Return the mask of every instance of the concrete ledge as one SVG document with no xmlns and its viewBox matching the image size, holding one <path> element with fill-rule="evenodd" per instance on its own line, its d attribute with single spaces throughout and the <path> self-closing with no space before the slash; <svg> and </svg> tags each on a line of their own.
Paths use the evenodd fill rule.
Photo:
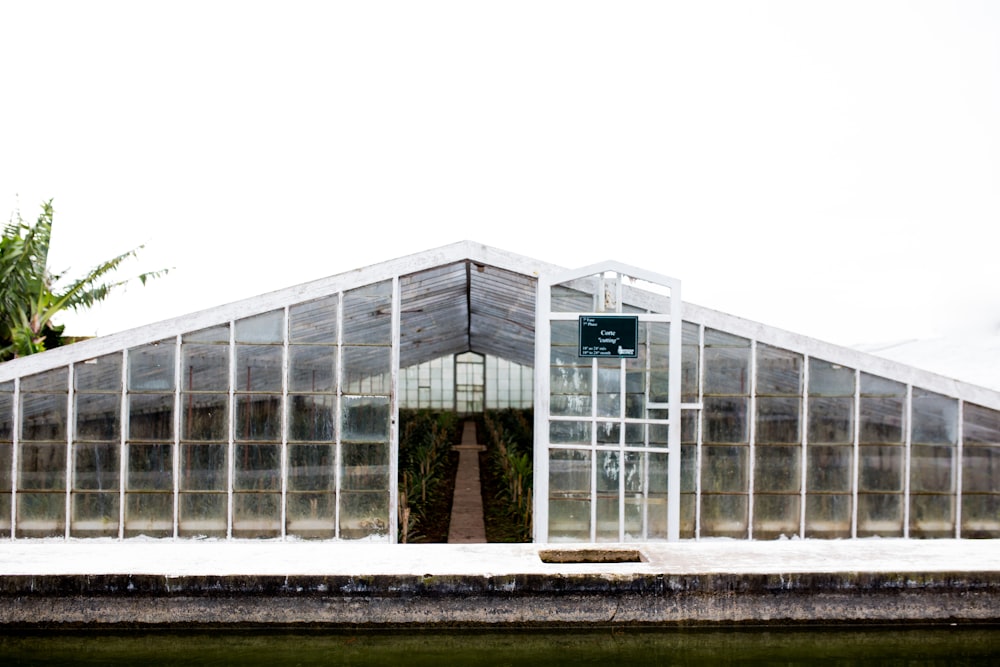
<svg viewBox="0 0 1000 667">
<path fill-rule="evenodd" d="M 1000 622 L 1000 573 L 952 573 L 913 574 L 845 573 L 790 574 L 619 575 L 381 576 L 279 576 L 29 575 L 0 577 L 0 623 L 7 626 L 269 626 L 388 627 L 408 626 L 449 627 L 646 626 L 741 623 L 746 624 Z"/>
</svg>

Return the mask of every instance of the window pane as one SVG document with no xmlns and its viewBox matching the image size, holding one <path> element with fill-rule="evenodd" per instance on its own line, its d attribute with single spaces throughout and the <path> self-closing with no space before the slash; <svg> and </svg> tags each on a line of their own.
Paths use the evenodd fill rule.
<svg viewBox="0 0 1000 667">
<path fill-rule="evenodd" d="M 174 379 L 175 375 L 174 358 L 175 344 L 171 341 L 164 341 L 128 350 L 129 379 L 129 390 L 134 391 L 172 391 L 174 387 Z"/>
<path fill-rule="evenodd" d="M 829 538 L 847 538 L 851 536 L 851 524 L 852 496 L 847 494 L 809 494 L 806 498 L 806 537 Z"/>
<path fill-rule="evenodd" d="M 701 525 L 701 536 L 706 537 L 729 537 L 739 539 L 745 539 L 748 534 L 748 497 L 744 495 L 714 495 L 710 494 L 702 496 Z"/>
<path fill-rule="evenodd" d="M 66 393 L 21 393 L 22 414 L 21 441 L 52 442 L 66 442 L 67 397 Z"/>
<path fill-rule="evenodd" d="M 810 445 L 807 452 L 807 491 L 830 492 L 847 492 L 852 490 L 852 478 L 853 446 L 840 446 Z"/>
<path fill-rule="evenodd" d="M 756 390 L 758 395 L 764 395 L 773 396 L 777 395 L 798 396 L 802 395 L 802 381 L 803 359 L 801 355 L 763 344 L 757 344 L 757 381 Z"/>
<path fill-rule="evenodd" d="M 389 450 L 387 444 L 354 444 L 344 443 L 342 447 L 342 462 L 341 487 L 346 490 L 373 490 L 384 491 L 389 489 Z"/>
<path fill-rule="evenodd" d="M 129 399 L 129 439 L 135 441 L 173 441 L 174 423 L 174 394 L 130 394 Z"/>
<path fill-rule="evenodd" d="M 339 296 L 335 295 L 330 297 L 295 305 L 290 307 L 290 343 L 338 343 L 337 330 Z"/>
<path fill-rule="evenodd" d="M 341 496 L 340 519 L 340 536 L 344 539 L 387 538 L 389 531 L 389 503 L 388 494 L 384 492 L 346 492 Z"/>
<path fill-rule="evenodd" d="M 126 516 L 125 537 L 145 536 L 152 537 L 173 537 L 173 495 L 169 493 L 128 493 L 126 497 Z"/>
<path fill-rule="evenodd" d="M 809 395 L 824 396 L 853 396 L 855 383 L 855 370 L 814 358 L 809 361 Z"/>
<path fill-rule="evenodd" d="M 20 388 L 22 393 L 45 392 L 50 393 L 54 392 L 64 394 L 68 393 L 68 367 L 59 368 L 23 377 Z"/>
<path fill-rule="evenodd" d="M 120 441 L 120 425 L 121 399 L 120 394 L 87 394 L 81 393 L 76 395 L 76 440 L 116 442 Z"/>
<path fill-rule="evenodd" d="M 878 536 L 885 537 L 901 537 L 903 533 L 903 496 L 899 494 L 879 494 L 861 493 L 858 497 L 858 537 Z"/>
<path fill-rule="evenodd" d="M 74 382 L 77 391 L 90 391 L 120 393 L 122 385 L 122 354 L 112 354 L 83 362 L 74 365 Z"/>
<path fill-rule="evenodd" d="M 755 448 L 755 464 L 754 481 L 755 491 L 764 492 L 798 492 L 801 487 L 801 446 L 770 446 Z"/>
<path fill-rule="evenodd" d="M 289 418 L 290 422 L 289 435 L 289 441 L 332 441 L 334 437 L 334 419 L 335 397 L 331 395 L 326 396 L 318 395 L 294 395 L 289 397 Z"/>
<path fill-rule="evenodd" d="M 755 494 L 754 499 L 754 526 L 753 535 L 754 539 L 771 539 L 798 536 L 800 519 L 800 495 L 785 495 Z"/>
<path fill-rule="evenodd" d="M 705 397 L 704 402 L 704 408 L 703 417 L 705 426 L 704 441 L 714 443 L 748 443 L 748 412 L 749 398 L 711 398 Z"/>
<path fill-rule="evenodd" d="M 288 474 L 288 490 L 293 491 L 333 491 L 335 487 L 335 452 L 333 447 L 329 445 L 293 445 L 288 448 L 289 465 Z"/>
<path fill-rule="evenodd" d="M 114 537 L 118 536 L 119 512 L 119 493 L 73 493 L 72 499 L 71 537 Z"/>
<path fill-rule="evenodd" d="M 181 493 L 179 499 L 179 535 L 183 537 L 225 537 L 227 532 L 227 495 L 223 493 Z"/>
<path fill-rule="evenodd" d="M 289 350 L 289 391 L 296 392 L 333 392 L 336 388 L 336 346 L 291 346 Z"/>
<path fill-rule="evenodd" d="M 704 351 L 705 359 L 705 368 L 704 391 L 706 395 L 742 395 L 749 393 L 750 348 L 706 347 Z"/>
<path fill-rule="evenodd" d="M 281 496 L 276 493 L 233 493 L 233 536 L 240 538 L 266 538 L 280 536 L 280 518 Z"/>
<path fill-rule="evenodd" d="M 280 392 L 282 388 L 283 369 L 282 371 L 283 347 L 274 345 L 238 345 L 237 352 L 236 385 L 235 390 L 239 392 Z"/>
<path fill-rule="evenodd" d="M 957 400 L 927 391 L 914 388 L 912 401 L 913 425 L 911 438 L 913 443 L 930 444 L 957 444 L 958 405 Z"/>
<path fill-rule="evenodd" d="M 143 491 L 171 491 L 173 487 L 173 476 L 172 445 L 164 444 L 137 445 L 131 443 L 128 447 L 128 489 Z"/>
<path fill-rule="evenodd" d="M 389 442 L 390 408 L 388 397 L 351 397 L 345 396 L 342 400 L 342 419 L 341 428 L 343 441 L 360 442 Z"/>
<path fill-rule="evenodd" d="M 182 386 L 185 391 L 228 391 L 230 383 L 229 352 L 228 345 L 189 344 L 185 342 L 182 347 L 183 362 L 182 377 Z"/>
<path fill-rule="evenodd" d="M 801 398 L 787 398 L 759 397 L 756 402 L 757 410 L 756 433 L 755 439 L 757 444 L 789 444 L 801 442 L 800 420 L 801 404 Z"/>
<path fill-rule="evenodd" d="M 228 468 L 227 462 L 228 445 L 222 444 L 181 445 L 181 472 L 180 487 L 182 491 L 223 491 L 227 490 Z"/>
<path fill-rule="evenodd" d="M 234 489 L 238 491 L 273 491 L 281 489 L 281 468 L 280 445 L 236 445 L 234 455 Z"/>
<path fill-rule="evenodd" d="M 35 444 L 23 443 L 20 448 L 18 464 L 19 469 L 18 482 L 18 489 L 22 490 L 53 491 L 63 491 L 66 487 L 66 446 L 62 444 Z"/>
<path fill-rule="evenodd" d="M 867 491 L 903 492 L 903 477 L 904 451 L 902 447 L 896 446 L 863 446 L 859 448 L 860 454 L 859 490 Z"/>
<path fill-rule="evenodd" d="M 905 397 L 872 397 L 862 396 L 860 400 L 860 412 L 859 416 L 860 442 L 873 444 L 884 443 L 902 444 L 904 440 L 904 419 Z"/>
<path fill-rule="evenodd" d="M 915 445 L 911 447 L 910 470 L 910 492 L 925 492 L 952 493 L 955 489 L 955 476 L 954 459 L 956 452 L 954 447 L 942 446 Z"/>
<path fill-rule="evenodd" d="M 749 448 L 738 446 L 704 446 L 702 453 L 702 493 L 730 492 L 743 493 L 748 490 L 748 456 Z"/>
<path fill-rule="evenodd" d="M 811 397 L 809 401 L 808 442 L 817 444 L 822 443 L 827 444 L 850 443 L 854 441 L 853 415 L 854 409 L 854 398 L 827 398 Z"/>
<path fill-rule="evenodd" d="M 278 344 L 284 341 L 284 310 L 278 310 L 238 320 L 235 324 L 235 339 L 237 343 L 265 343 Z"/>
<path fill-rule="evenodd" d="M 269 396 L 256 394 L 250 395 L 243 394 L 236 397 L 236 405 L 237 413 L 235 427 L 236 439 L 242 441 L 281 441 L 281 409 L 282 401 L 280 395 Z"/>
<path fill-rule="evenodd" d="M 120 446 L 115 444 L 75 444 L 74 449 L 74 457 L 73 488 L 79 490 L 110 491 L 116 491 L 120 488 L 119 479 L 119 472 L 120 468 L 119 457 Z"/>
<path fill-rule="evenodd" d="M 392 297 L 392 284 L 390 280 L 344 292 L 343 311 L 343 340 L 344 344 L 389 345 L 391 341 L 392 327 L 391 315 Z"/>
</svg>

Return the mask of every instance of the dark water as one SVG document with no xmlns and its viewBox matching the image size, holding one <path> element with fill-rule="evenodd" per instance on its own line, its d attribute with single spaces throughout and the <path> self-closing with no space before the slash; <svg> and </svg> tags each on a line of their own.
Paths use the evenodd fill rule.
<svg viewBox="0 0 1000 667">
<path fill-rule="evenodd" d="M 147 632 L 9 632 L 0 635 L 0 665 L 253 665 L 284 666 L 343 665 L 418 665 L 558 666 L 705 665 L 834 666 L 877 665 L 916 667 L 982 665 L 1000 665 L 1000 627 L 940 627 L 889 629 L 729 629 L 565 631 L 455 632 L 422 631 L 392 632 L 251 632 L 247 631 Z"/>
</svg>

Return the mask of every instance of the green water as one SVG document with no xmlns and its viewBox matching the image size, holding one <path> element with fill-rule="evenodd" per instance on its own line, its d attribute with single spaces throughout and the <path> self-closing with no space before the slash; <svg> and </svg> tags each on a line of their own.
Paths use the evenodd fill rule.
<svg viewBox="0 0 1000 667">
<path fill-rule="evenodd" d="M 249 632 L 245 631 L 149 632 L 13 632 L 0 635 L 0 665 L 253 665 L 284 666 L 342 665 L 429 665 L 550 666 L 710 665 L 829 666 L 878 665 L 916 667 L 982 665 L 1000 665 L 1000 627 L 939 627 L 892 629 L 729 629 L 564 631 L 454 632 L 423 631 L 389 632 Z"/>
</svg>

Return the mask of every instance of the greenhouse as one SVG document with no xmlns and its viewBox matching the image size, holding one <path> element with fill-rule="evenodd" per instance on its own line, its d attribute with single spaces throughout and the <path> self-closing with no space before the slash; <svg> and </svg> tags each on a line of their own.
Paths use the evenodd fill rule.
<svg viewBox="0 0 1000 667">
<path fill-rule="evenodd" d="M 448 409 L 466 417 L 508 407 L 529 410 L 533 420 L 533 538 L 535 542 L 636 542 L 723 538 L 766 540 L 785 538 L 1000 538 L 1000 393 L 685 302 L 675 278 L 611 261 L 573 271 L 475 243 L 462 242 L 109 336 L 91 339 L 0 365 L 0 534 L 6 539 L 47 538 L 305 539 L 397 542 L 399 517 L 399 411 Z"/>
</svg>

